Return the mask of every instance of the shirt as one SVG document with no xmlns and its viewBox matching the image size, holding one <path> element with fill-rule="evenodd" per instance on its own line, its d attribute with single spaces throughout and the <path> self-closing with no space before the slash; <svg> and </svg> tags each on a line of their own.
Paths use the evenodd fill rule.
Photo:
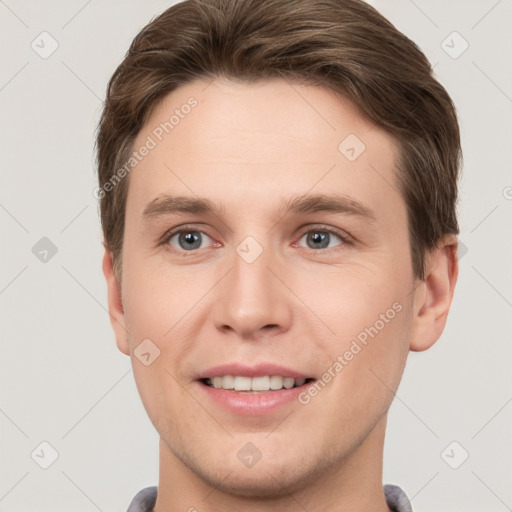
<svg viewBox="0 0 512 512">
<path fill-rule="evenodd" d="M 386 484 L 383 488 L 388 507 L 394 512 L 413 512 L 408 498 L 403 490 L 396 485 Z M 127 512 L 151 512 L 156 502 L 157 494 L 157 486 L 151 486 L 143 489 L 136 494 L 128 508 Z"/>
</svg>

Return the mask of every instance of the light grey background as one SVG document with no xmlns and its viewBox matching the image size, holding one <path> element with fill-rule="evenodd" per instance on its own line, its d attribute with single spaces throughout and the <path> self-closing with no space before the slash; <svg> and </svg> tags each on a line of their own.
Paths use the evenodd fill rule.
<svg viewBox="0 0 512 512">
<path fill-rule="evenodd" d="M 148 21 L 172 3 L 164 1 L 78 0 L 70 1 L 0 0 L 0 64 L 1 160 L 0 197 L 1 248 L 0 301 L 1 328 L 0 391 L 0 512 L 123 511 L 139 488 L 158 483 L 158 438 L 140 402 L 128 358 L 117 350 L 107 314 L 106 289 L 101 271 L 102 248 L 97 203 L 92 194 L 95 184 L 93 141 L 106 84 L 134 37 Z M 411 353 L 397 396 L 390 410 L 385 451 L 384 482 L 400 484 L 410 497 L 415 511 L 475 511 L 500 512 L 512 509 L 512 396 L 511 375 L 512 249 L 512 177 L 510 173 L 512 130 L 512 0 L 373 0 L 375 6 L 424 50 L 459 109 L 465 159 L 460 208 L 461 239 L 467 250 L 460 260 L 460 275 L 447 327 L 440 341 L 426 353 Z M 48 237 L 59 251 L 42 263 L 31 250 L 42 237 Z M 30 47 L 33 40 L 41 52 L 51 49 L 51 39 L 40 40 L 45 30 L 60 46 L 45 60 Z M 41 442 L 47 441 L 59 456 L 47 470 L 39 466 L 51 461 L 51 449 Z M 466 451 L 470 457 L 457 469 L 450 468 L 460 463 Z M 466 42 L 470 47 L 454 59 Z"/>
</svg>

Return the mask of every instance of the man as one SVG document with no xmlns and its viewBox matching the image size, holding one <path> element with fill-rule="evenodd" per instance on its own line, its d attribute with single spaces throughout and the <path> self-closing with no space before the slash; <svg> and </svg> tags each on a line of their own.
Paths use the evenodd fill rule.
<svg viewBox="0 0 512 512">
<path fill-rule="evenodd" d="M 107 281 L 109 309 L 118 348 L 131 358 L 135 379 L 146 410 L 160 437 L 160 485 L 142 490 L 133 500 L 128 512 L 213 511 L 411 511 L 409 499 L 397 485 L 382 485 L 382 459 L 387 413 L 403 372 L 408 352 L 429 349 L 444 329 L 457 277 L 457 185 L 460 157 L 459 131 L 454 107 L 444 88 L 432 77 L 430 65 L 418 48 L 372 8 L 360 0 L 189 0 L 171 7 L 140 31 L 110 82 L 97 138 L 100 204 L 105 246 L 103 269 Z"/>
</svg>

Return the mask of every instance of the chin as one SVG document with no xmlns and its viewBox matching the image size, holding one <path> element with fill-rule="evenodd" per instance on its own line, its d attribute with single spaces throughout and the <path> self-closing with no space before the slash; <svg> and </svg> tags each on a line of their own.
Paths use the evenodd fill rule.
<svg viewBox="0 0 512 512">
<path fill-rule="evenodd" d="M 275 500 L 281 498 L 289 499 L 290 494 L 302 488 L 304 488 L 306 481 L 310 482 L 310 475 L 300 472 L 295 471 L 290 471 L 290 466 L 284 463 L 281 469 L 272 464 L 272 469 L 262 465 L 259 469 L 254 468 L 246 469 L 247 468 L 233 470 L 227 477 L 225 472 L 220 478 L 216 475 L 208 474 L 198 474 L 206 483 L 220 491 L 239 498 Z"/>
<path fill-rule="evenodd" d="M 304 455 L 283 457 L 263 458 L 251 467 L 245 467 L 236 457 L 234 453 L 228 460 L 225 452 L 217 457 L 211 452 L 208 457 L 193 457 L 182 461 L 189 470 L 210 487 L 220 492 L 239 498 L 276 500 L 281 498 L 289 500 L 290 494 L 302 490 L 323 475 L 332 461 L 325 460 L 306 460 Z"/>
</svg>

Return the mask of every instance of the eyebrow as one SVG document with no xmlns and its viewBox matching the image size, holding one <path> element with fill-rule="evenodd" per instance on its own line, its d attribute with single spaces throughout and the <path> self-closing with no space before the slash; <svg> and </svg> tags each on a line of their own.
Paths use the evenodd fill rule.
<svg viewBox="0 0 512 512">
<path fill-rule="evenodd" d="M 360 217 L 372 222 L 377 222 L 377 215 L 372 209 L 362 203 L 344 195 L 337 195 L 317 194 L 315 195 L 306 195 L 297 197 L 286 201 L 279 211 L 283 216 L 289 213 L 296 214 L 306 214 L 322 212 L 343 214 L 347 215 Z"/>
<path fill-rule="evenodd" d="M 344 195 L 315 194 L 295 197 L 287 200 L 278 210 L 279 215 L 283 217 L 289 214 L 334 213 L 360 217 L 372 223 L 377 222 L 377 214 L 371 209 L 362 203 Z M 153 219 L 161 216 L 184 213 L 201 214 L 211 214 L 222 217 L 225 209 L 207 198 L 195 197 L 163 195 L 152 200 L 145 208 L 142 214 L 143 221 L 148 222 Z"/>
<path fill-rule="evenodd" d="M 152 200 L 145 208 L 142 214 L 143 221 L 149 221 L 157 217 L 180 213 L 207 214 L 213 214 L 219 216 L 223 215 L 223 209 L 212 201 L 206 198 L 194 197 L 180 196 L 162 195 Z"/>
</svg>

